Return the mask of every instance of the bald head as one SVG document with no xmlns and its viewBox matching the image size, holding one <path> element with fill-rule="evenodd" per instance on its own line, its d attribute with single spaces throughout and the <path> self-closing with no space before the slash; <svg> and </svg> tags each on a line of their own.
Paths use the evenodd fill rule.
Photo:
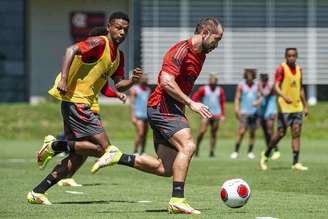
<svg viewBox="0 0 328 219">
<path fill-rule="evenodd" d="M 218 33 L 219 29 L 223 29 L 222 25 L 221 24 L 216 18 L 212 17 L 208 17 L 200 20 L 196 26 L 194 34 L 199 34 L 204 30 L 206 30 L 212 33 Z"/>
</svg>

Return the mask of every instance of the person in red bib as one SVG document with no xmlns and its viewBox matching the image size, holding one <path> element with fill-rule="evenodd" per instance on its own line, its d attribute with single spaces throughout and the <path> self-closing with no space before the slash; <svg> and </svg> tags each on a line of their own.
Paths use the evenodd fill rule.
<svg viewBox="0 0 328 219">
<path fill-rule="evenodd" d="M 296 64 L 298 54 L 296 48 L 286 48 L 285 53 L 286 63 L 282 63 L 278 68 L 276 72 L 275 83 L 275 88 L 278 98 L 278 130 L 271 139 L 268 149 L 264 152 L 262 152 L 261 157 L 260 166 L 263 171 L 268 169 L 267 163 L 270 157 L 272 151 L 279 142 L 285 135 L 288 127 L 291 127 L 292 140 L 293 160 L 292 169 L 301 171 L 308 170 L 308 168 L 299 163 L 300 143 L 300 139 L 303 120 L 303 116 L 308 116 L 308 107 L 303 88 L 302 79 L 303 72 L 300 66 Z"/>
<path fill-rule="evenodd" d="M 191 38 L 179 42 L 172 46 L 166 54 L 158 78 L 158 83 L 154 91 L 149 97 L 147 113 L 149 123 L 153 130 L 154 142 L 157 158 L 145 155 L 137 156 L 130 159 L 130 166 L 136 169 L 161 176 L 173 177 L 172 192 L 172 196 L 168 205 L 168 212 L 175 214 L 200 214 L 200 211 L 196 210 L 190 206 L 184 197 L 184 187 L 190 162 L 197 146 L 193 140 L 191 131 L 185 113 L 185 106 L 189 107 L 192 111 L 198 113 L 204 118 L 211 118 L 212 116 L 208 107 L 202 103 L 193 101 L 189 96 L 193 88 L 194 84 L 200 73 L 207 54 L 216 48 L 223 35 L 223 28 L 217 19 L 210 17 L 201 20 L 197 25 L 194 34 Z M 95 172 L 100 168 L 117 164 L 122 157 L 126 160 L 132 156 L 122 153 L 117 147 L 112 147 L 93 166 L 92 171 Z"/>
<path fill-rule="evenodd" d="M 200 144 L 206 132 L 208 126 L 212 127 L 211 128 L 210 139 L 210 150 L 209 157 L 215 157 L 215 149 L 217 138 L 217 132 L 219 128 L 220 123 L 224 122 L 225 102 L 225 98 L 224 91 L 222 87 L 217 85 L 218 78 L 214 75 L 210 73 L 209 80 L 209 84 L 201 87 L 195 92 L 192 98 L 195 101 L 200 101 L 209 107 L 210 112 L 214 115 L 210 119 L 202 118 L 200 126 L 199 133 L 197 137 L 197 144 L 196 142 L 197 148 L 195 153 L 195 157 L 199 155 L 199 150 Z"/>
</svg>

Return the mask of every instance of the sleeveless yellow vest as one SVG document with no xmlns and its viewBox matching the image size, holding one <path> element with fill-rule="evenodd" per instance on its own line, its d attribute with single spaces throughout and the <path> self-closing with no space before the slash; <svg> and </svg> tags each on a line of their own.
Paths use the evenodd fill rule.
<svg viewBox="0 0 328 219">
<path fill-rule="evenodd" d="M 282 82 L 281 83 L 281 87 L 282 94 L 287 96 L 292 99 L 292 103 L 291 104 L 287 104 L 284 99 L 280 96 L 278 98 L 278 103 L 279 111 L 283 113 L 289 113 L 302 112 L 303 110 L 303 105 L 301 99 L 301 77 L 302 77 L 301 73 L 300 66 L 296 65 L 296 73 L 294 76 L 286 63 L 282 63 L 282 65 L 284 72 L 284 78 Z"/>
<path fill-rule="evenodd" d="M 59 73 L 55 81 L 54 85 L 48 92 L 49 94 L 58 99 L 64 101 L 76 103 L 83 103 L 88 104 L 91 106 L 94 104 L 98 104 L 98 97 L 99 93 L 105 84 L 107 80 L 117 69 L 119 65 L 120 61 L 120 54 L 118 48 L 116 58 L 113 62 L 111 59 L 111 54 L 107 37 L 101 36 L 106 42 L 105 48 L 102 55 L 96 62 L 92 63 L 87 63 L 83 62 L 80 55 L 75 55 L 70 68 L 68 77 L 67 82 L 67 93 L 63 95 L 57 90 L 57 86 L 61 78 L 61 73 Z"/>
</svg>

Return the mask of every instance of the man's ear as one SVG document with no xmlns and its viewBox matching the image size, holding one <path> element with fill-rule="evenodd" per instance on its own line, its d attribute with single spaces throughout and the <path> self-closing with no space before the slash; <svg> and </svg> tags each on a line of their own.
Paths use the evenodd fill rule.
<svg viewBox="0 0 328 219">
<path fill-rule="evenodd" d="M 108 23 L 106 28 L 107 30 L 108 33 L 110 31 L 110 27 L 111 25 L 112 24 Z"/>
</svg>

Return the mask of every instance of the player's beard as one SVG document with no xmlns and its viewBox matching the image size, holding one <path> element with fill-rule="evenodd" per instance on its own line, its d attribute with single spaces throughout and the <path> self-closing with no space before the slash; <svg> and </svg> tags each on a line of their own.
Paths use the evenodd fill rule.
<svg viewBox="0 0 328 219">
<path fill-rule="evenodd" d="M 208 40 L 203 40 L 202 43 L 202 49 L 204 53 L 208 53 L 212 51 L 215 47 L 211 45 L 206 41 Z"/>
</svg>

